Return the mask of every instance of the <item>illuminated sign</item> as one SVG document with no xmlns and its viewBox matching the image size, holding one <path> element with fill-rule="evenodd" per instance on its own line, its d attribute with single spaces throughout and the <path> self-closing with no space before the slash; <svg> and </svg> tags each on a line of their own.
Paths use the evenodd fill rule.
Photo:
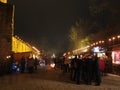
<svg viewBox="0 0 120 90">
<path fill-rule="evenodd" d="M 96 48 L 95 46 L 92 50 L 92 52 L 99 53 L 97 52 L 102 52 L 100 53 L 105 52 L 105 49 L 98 46 Z"/>
</svg>

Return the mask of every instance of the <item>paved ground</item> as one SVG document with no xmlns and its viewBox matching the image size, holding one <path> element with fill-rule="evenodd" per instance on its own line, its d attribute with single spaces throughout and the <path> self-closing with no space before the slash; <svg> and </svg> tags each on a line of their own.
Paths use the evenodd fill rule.
<svg viewBox="0 0 120 90">
<path fill-rule="evenodd" d="M 0 77 L 0 90 L 120 90 L 120 76 L 116 76 L 108 74 L 110 75 L 103 77 L 102 78 L 102 84 L 100 86 L 88 85 L 82 84 L 78 85 L 74 82 L 69 79 L 69 74 L 67 73 L 64 74 L 60 71 L 62 70 L 56 70 L 49 68 L 45 69 L 39 69 L 38 71 L 31 74 L 26 73 L 22 74 L 19 73 L 10 75 L 6 75 L 2 77 Z"/>
</svg>

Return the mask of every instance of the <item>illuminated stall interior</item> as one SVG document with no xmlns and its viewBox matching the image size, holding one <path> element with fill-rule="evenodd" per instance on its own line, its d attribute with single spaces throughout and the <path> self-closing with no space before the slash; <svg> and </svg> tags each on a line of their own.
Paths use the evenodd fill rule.
<svg viewBox="0 0 120 90">
<path fill-rule="evenodd" d="M 29 47 L 30 46 L 26 44 L 28 43 L 26 43 L 20 39 L 18 39 L 20 38 L 16 36 L 14 37 L 13 35 L 12 40 L 12 51 L 16 53 L 29 52 L 33 50 Z"/>
<path fill-rule="evenodd" d="M 112 61 L 112 69 L 114 74 L 116 74 L 120 75 L 120 44 L 113 46 L 112 49 L 111 53 Z"/>
<path fill-rule="evenodd" d="M 116 64 L 120 64 L 120 51 L 118 49 L 117 51 L 113 51 L 112 54 L 112 63 Z"/>
<path fill-rule="evenodd" d="M 0 2 L 5 3 L 7 3 L 7 0 L 0 0 Z"/>
<path fill-rule="evenodd" d="M 40 55 L 40 51 L 36 48 L 35 47 L 30 45 L 22 40 L 18 37 L 17 36 L 13 36 L 12 39 L 12 51 L 14 54 L 14 58 L 19 60 L 22 56 L 27 57 L 38 57 Z"/>
<path fill-rule="evenodd" d="M 106 54 L 106 50 L 103 48 L 99 46 L 95 46 L 97 47 L 93 47 L 92 52 L 96 54 L 97 54 L 98 57 L 105 57 L 106 56 L 105 52 Z"/>
</svg>

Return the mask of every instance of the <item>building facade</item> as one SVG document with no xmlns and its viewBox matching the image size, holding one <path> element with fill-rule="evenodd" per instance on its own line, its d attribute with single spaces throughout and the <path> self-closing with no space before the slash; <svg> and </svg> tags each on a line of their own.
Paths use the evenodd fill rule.
<svg viewBox="0 0 120 90">
<path fill-rule="evenodd" d="M 5 0 L 0 0 L 1 1 L 0 4 L 0 50 L 1 54 L 0 52 L 0 58 L 4 58 L 10 54 L 11 53 L 12 45 L 12 37 L 14 30 L 13 32 L 14 21 L 13 23 L 14 19 L 13 21 L 14 17 L 14 6 L 6 3 L 1 3 L 4 2 L 8 2 Z"/>
<path fill-rule="evenodd" d="M 0 60 L 3 59 L 7 59 L 11 54 L 15 54 L 13 55 L 17 58 L 16 59 L 20 58 L 24 55 L 25 56 L 36 55 L 36 56 L 40 54 L 39 50 L 33 46 L 30 45 L 25 42 L 18 37 L 16 36 L 14 36 L 14 5 L 10 4 L 7 3 L 7 0 L 0 0 Z"/>
</svg>

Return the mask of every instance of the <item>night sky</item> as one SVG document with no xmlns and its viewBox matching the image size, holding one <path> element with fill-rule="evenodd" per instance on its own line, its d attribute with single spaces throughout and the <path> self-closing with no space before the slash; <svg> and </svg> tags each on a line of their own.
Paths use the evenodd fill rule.
<svg viewBox="0 0 120 90">
<path fill-rule="evenodd" d="M 66 51 L 68 47 L 69 42 L 68 37 L 69 30 L 71 26 L 75 24 L 75 23 L 80 17 L 84 17 L 84 18 L 88 17 L 89 13 L 88 6 L 88 1 L 86 0 L 7 0 L 9 1 L 7 2 L 15 5 L 15 35 L 17 35 L 25 41 L 30 43 L 30 44 L 34 45 L 39 49 L 53 50 L 57 50 Z"/>
</svg>

